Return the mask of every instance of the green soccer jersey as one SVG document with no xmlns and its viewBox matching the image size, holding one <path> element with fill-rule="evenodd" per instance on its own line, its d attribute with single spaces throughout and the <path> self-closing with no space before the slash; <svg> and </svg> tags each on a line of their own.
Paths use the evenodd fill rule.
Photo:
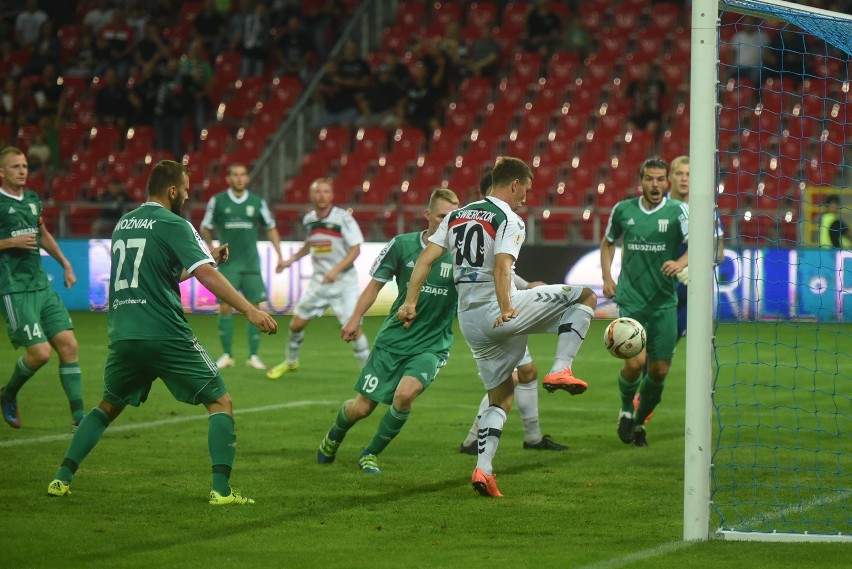
<svg viewBox="0 0 852 569">
<path fill-rule="evenodd" d="M 663 275 L 661 268 L 666 261 L 677 259 L 682 254 L 680 246 L 688 240 L 688 207 L 685 203 L 666 197 L 655 209 L 648 210 L 641 204 L 641 197 L 621 201 L 613 208 L 606 230 L 606 237 L 611 243 L 623 236 L 623 249 L 621 270 L 616 289 L 615 301 L 619 306 L 638 311 L 646 311 L 661 308 L 675 307 L 677 303 L 676 278 Z"/>
<path fill-rule="evenodd" d="M 185 316 L 180 296 L 179 281 L 183 268 L 191 273 L 201 264 L 214 262 L 197 232 L 188 221 L 156 203 L 148 202 L 119 218 L 112 236 L 111 251 L 111 270 L 109 286 L 109 302 L 108 335 L 111 341 L 135 339 L 167 339 L 171 338 L 190 339 L 194 336 Z"/>
<path fill-rule="evenodd" d="M 217 238 L 221 244 L 228 243 L 231 254 L 228 263 L 229 271 L 259 271 L 260 263 L 257 247 L 259 227 L 268 230 L 274 228 L 275 223 L 266 202 L 262 197 L 247 191 L 238 198 L 230 189 L 213 196 L 208 203 L 200 226 L 215 231 Z"/>
<path fill-rule="evenodd" d="M 4 294 L 40 290 L 49 287 L 47 275 L 43 268 L 39 250 L 32 251 L 18 248 L 0 250 L 0 290 Z M 21 196 L 14 196 L 0 188 L 0 240 L 22 235 L 35 234 L 39 245 L 39 228 L 41 224 L 42 204 L 37 194 L 25 189 Z"/>
<path fill-rule="evenodd" d="M 391 240 L 376 258 L 370 271 L 372 278 L 385 283 L 395 278 L 398 286 L 398 295 L 375 340 L 375 345 L 393 353 L 408 355 L 430 352 L 435 353 L 448 352 L 453 341 L 452 322 L 457 310 L 457 295 L 453 280 L 451 255 L 447 253 L 434 264 L 422 288 L 417 305 L 417 317 L 406 331 L 395 315 L 405 299 L 409 282 L 416 262 L 425 245 L 422 239 L 423 232 L 401 234 Z"/>
</svg>

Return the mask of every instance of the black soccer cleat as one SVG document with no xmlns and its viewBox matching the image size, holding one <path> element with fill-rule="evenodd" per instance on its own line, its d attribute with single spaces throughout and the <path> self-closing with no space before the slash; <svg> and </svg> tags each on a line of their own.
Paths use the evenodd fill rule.
<svg viewBox="0 0 852 569">
<path fill-rule="evenodd" d="M 619 415 L 617 426 L 617 433 L 621 441 L 626 444 L 631 444 L 634 440 L 634 422 L 631 414 L 621 411 Z"/>
<path fill-rule="evenodd" d="M 645 426 L 641 425 L 634 428 L 633 433 L 633 445 L 639 447 L 647 447 L 648 445 L 646 437 L 646 432 L 644 427 Z"/>
<path fill-rule="evenodd" d="M 565 451 L 569 449 L 567 446 L 557 443 L 548 435 L 544 435 L 538 443 L 529 443 L 525 441 L 523 444 L 523 448 L 529 450 Z"/>
</svg>

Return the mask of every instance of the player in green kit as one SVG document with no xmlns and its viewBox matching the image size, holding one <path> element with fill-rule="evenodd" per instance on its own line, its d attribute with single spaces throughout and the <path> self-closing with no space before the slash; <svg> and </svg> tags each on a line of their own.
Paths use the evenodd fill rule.
<svg viewBox="0 0 852 569">
<path fill-rule="evenodd" d="M 246 190 L 249 180 L 246 167 L 238 162 L 228 166 L 228 189 L 215 195 L 209 200 L 200 228 L 201 235 L 211 250 L 214 229 L 220 243 L 229 245 L 229 249 L 237 253 L 219 270 L 236 289 L 242 291 L 246 298 L 256 307 L 267 298 L 266 288 L 261 275 L 260 260 L 257 248 L 259 228 L 263 228 L 277 255 L 276 272 L 280 273 L 285 267 L 280 248 L 280 238 L 265 199 Z M 233 367 L 232 349 L 233 327 L 232 318 L 233 308 L 228 304 L 220 301 L 218 327 L 223 353 L 217 361 L 219 369 Z M 249 321 L 247 325 L 248 349 L 247 367 L 263 370 L 267 368 L 257 355 L 260 339 L 260 331 Z"/>
<path fill-rule="evenodd" d="M 148 201 L 120 218 L 112 234 L 112 260 L 109 286 L 108 353 L 104 371 L 104 390 L 102 400 L 82 421 L 73 438 L 55 478 L 48 486 L 49 496 L 69 495 L 72 478 L 80 464 L 99 441 L 107 428 L 121 413 L 127 405 L 138 406 L 146 400 L 154 381 L 160 377 L 175 399 L 192 405 L 203 404 L 209 413 L 208 445 L 212 466 L 212 488 L 209 499 L 211 505 L 248 504 L 254 501 L 232 490 L 229 481 L 236 448 L 231 398 L 214 362 L 195 337 L 185 317 L 180 297 L 179 282 L 194 277 L 209 290 L 242 313 L 264 333 L 275 333 L 278 329 L 275 320 L 249 303 L 214 267 L 228 258 L 228 245 L 222 245 L 210 253 L 191 224 L 180 215 L 188 194 L 188 168 L 176 162 L 164 159 L 152 168 L 147 185 Z"/>
<path fill-rule="evenodd" d="M 604 297 L 615 299 L 619 307 L 619 316 L 635 318 L 645 327 L 647 334 L 647 349 L 637 356 L 625 361 L 618 378 L 621 400 L 617 431 L 619 437 L 624 443 L 642 447 L 647 446 L 644 422 L 661 400 L 664 381 L 670 367 L 678 337 L 676 276 L 688 263 L 688 250 L 681 253 L 682 245 L 688 241 L 688 205 L 665 195 L 668 185 L 668 163 L 658 159 L 648 159 L 639 170 L 642 196 L 621 201 L 613 207 L 600 250 Z M 623 240 L 621 271 L 617 285 L 612 276 L 611 270 L 619 237 Z M 634 414 L 633 400 L 638 389 L 640 397 L 639 405 Z M 643 373 L 647 358 L 647 372 Z"/>
<path fill-rule="evenodd" d="M 320 445 L 317 455 L 318 463 L 332 463 L 347 432 L 359 421 L 370 415 L 380 402 L 390 407 L 381 420 L 377 432 L 360 455 L 359 464 L 365 473 L 380 473 L 377 457 L 400 432 L 409 416 L 413 402 L 431 383 L 446 361 L 453 340 L 452 323 L 457 307 L 457 295 L 453 280 L 451 255 L 447 253 L 431 270 L 423 287 L 418 308 L 426 317 L 414 323 L 407 332 L 394 315 L 405 298 L 412 271 L 418 257 L 446 215 L 460 205 L 456 195 L 448 189 L 438 189 L 432 193 L 425 217 L 429 224 L 426 231 L 402 234 L 392 239 L 375 260 L 371 269 L 372 278 L 358 299 L 354 312 L 341 331 L 343 340 L 352 341 L 358 336 L 362 318 L 373 304 L 384 284 L 395 278 L 398 286 L 398 295 L 375 340 L 373 348 L 355 385 L 356 397 L 344 402 L 334 423 Z"/>
<path fill-rule="evenodd" d="M 0 151 L 0 271 L 0 309 L 6 321 L 9 337 L 14 348 L 25 347 L 26 353 L 16 361 L 10 380 L 0 390 L 3 419 L 14 428 L 20 428 L 21 424 L 17 402 L 17 394 L 24 384 L 49 361 L 52 347 L 59 356 L 59 378 L 69 402 L 72 416 L 72 431 L 84 417 L 80 366 L 78 360 L 78 345 L 69 315 L 58 295 L 51 286 L 42 264 L 39 248 L 44 248 L 63 268 L 63 282 L 68 289 L 77 281 L 73 268 L 42 221 L 42 204 L 37 194 L 25 189 L 28 176 L 28 162 L 23 152 L 12 146 Z"/>
</svg>

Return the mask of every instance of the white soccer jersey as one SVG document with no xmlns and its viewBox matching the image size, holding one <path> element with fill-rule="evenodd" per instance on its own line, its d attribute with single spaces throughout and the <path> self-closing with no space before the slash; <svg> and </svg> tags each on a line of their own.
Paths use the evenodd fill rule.
<svg viewBox="0 0 852 569">
<path fill-rule="evenodd" d="M 458 308 L 460 312 L 485 304 L 495 299 L 494 279 L 493 275 L 495 255 L 499 253 L 508 253 L 516 259 L 525 239 L 525 228 L 523 220 L 515 214 L 507 203 L 492 196 L 450 212 L 443 221 L 434 235 L 430 237 L 430 241 L 450 251 L 452 255 L 454 276 L 459 296 Z M 517 291 L 513 278 L 510 283 L 511 295 Z M 514 264 L 511 271 L 514 276 Z"/>
<path fill-rule="evenodd" d="M 315 211 L 311 211 L 304 216 L 303 223 L 307 237 L 315 275 L 323 275 L 342 261 L 350 250 L 364 241 L 362 233 L 357 223 L 349 212 L 334 205 L 326 217 L 319 219 Z"/>
</svg>

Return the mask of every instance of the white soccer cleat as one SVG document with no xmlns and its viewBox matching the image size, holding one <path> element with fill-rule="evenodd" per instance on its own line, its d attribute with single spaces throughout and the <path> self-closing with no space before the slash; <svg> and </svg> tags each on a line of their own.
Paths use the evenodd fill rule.
<svg viewBox="0 0 852 569">
<path fill-rule="evenodd" d="M 266 370 L 267 366 L 261 361 L 257 355 L 252 355 L 246 362 L 246 366 L 253 369 L 262 370 Z"/>
<path fill-rule="evenodd" d="M 218 359 L 216 363 L 218 368 L 222 369 L 235 366 L 235 361 L 229 354 L 225 353 Z"/>
</svg>

